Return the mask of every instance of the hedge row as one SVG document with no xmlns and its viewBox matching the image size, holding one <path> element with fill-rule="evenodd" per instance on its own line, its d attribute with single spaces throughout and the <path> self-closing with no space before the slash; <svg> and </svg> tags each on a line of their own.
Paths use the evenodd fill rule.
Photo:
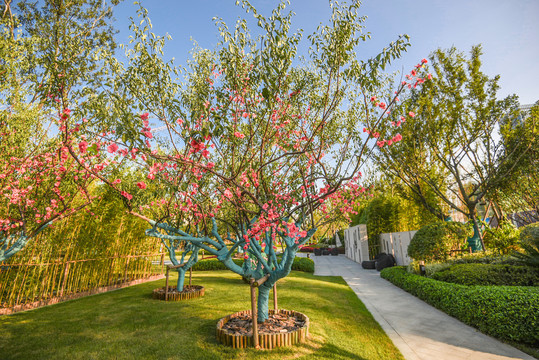
<svg viewBox="0 0 539 360">
<path fill-rule="evenodd" d="M 539 286 L 539 270 L 532 267 L 524 266 L 518 266 L 498 264 L 473 264 L 458 264 L 442 270 L 433 274 L 432 278 L 436 280 L 463 285 L 482 285 L 515 286 Z"/>
<path fill-rule="evenodd" d="M 539 345 L 539 288 L 533 287 L 483 286 L 467 286 L 442 282 L 406 272 L 405 268 L 401 267 L 385 268 L 381 273 L 382 277 L 435 307 L 489 335 L 502 339 L 525 343 L 535 346 Z"/>
<path fill-rule="evenodd" d="M 214 258 L 212 259 L 207 259 L 198 261 L 193 267 L 193 271 L 204 271 L 223 270 L 227 270 L 226 266 L 221 262 Z M 295 257 L 292 267 L 292 270 L 314 273 L 314 260 L 306 258 Z M 235 263 L 241 266 L 243 265 L 243 259 L 234 259 Z"/>
</svg>

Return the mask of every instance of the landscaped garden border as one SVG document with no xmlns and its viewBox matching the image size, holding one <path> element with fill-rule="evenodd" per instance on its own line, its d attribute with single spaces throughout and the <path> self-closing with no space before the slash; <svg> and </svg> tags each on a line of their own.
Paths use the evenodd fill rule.
<svg viewBox="0 0 539 360">
<path fill-rule="evenodd" d="M 304 326 L 292 332 L 267 334 L 263 333 L 258 333 L 258 341 L 257 343 L 260 349 L 271 349 L 284 346 L 291 346 L 298 343 L 304 342 L 308 338 L 309 323 L 309 319 L 306 315 L 299 312 L 281 309 L 276 312 L 280 314 L 292 315 L 300 318 L 305 321 Z M 231 314 L 219 320 L 216 327 L 216 332 L 217 340 L 222 344 L 236 348 L 256 347 L 255 346 L 252 335 L 235 335 L 224 329 L 223 326 L 231 319 L 238 316 L 247 315 L 251 316 L 251 310 L 247 310 Z M 271 316 L 276 311 L 270 308 L 269 313 Z"/>
<path fill-rule="evenodd" d="M 381 273 L 382 277 L 433 306 L 489 335 L 505 340 L 523 343 L 535 346 L 539 346 L 539 317 L 539 287 L 503 286 L 468 286 L 442 282 L 406 272 L 404 267 L 385 268 Z"/>
</svg>

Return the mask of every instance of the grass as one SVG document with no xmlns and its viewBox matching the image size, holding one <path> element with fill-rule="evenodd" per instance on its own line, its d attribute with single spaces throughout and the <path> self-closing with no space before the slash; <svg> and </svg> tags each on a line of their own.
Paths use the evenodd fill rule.
<svg viewBox="0 0 539 360">
<path fill-rule="evenodd" d="M 16 314 L 0 317 L 0 358 L 6 359 L 258 359 L 404 359 L 400 353 L 353 292 L 340 277 L 316 277 L 310 274 L 294 272 L 278 283 L 279 307 L 302 312 L 311 318 L 310 337 L 307 343 L 292 347 L 272 350 L 234 349 L 219 344 L 215 337 L 215 326 L 219 319 L 233 312 L 249 309 L 249 287 L 243 283 L 240 277 L 228 271 L 193 272 L 193 284 L 205 285 L 206 295 L 202 298 L 178 302 L 167 302 L 151 299 L 152 289 L 164 286 L 164 280 L 160 280 Z"/>
</svg>

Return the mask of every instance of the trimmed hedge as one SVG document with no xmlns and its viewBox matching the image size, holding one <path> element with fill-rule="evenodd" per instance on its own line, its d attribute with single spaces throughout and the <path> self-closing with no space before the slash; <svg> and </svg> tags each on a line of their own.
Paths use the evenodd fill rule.
<svg viewBox="0 0 539 360">
<path fill-rule="evenodd" d="M 465 285 L 487 285 L 510 286 L 539 286 L 539 270 L 531 267 L 523 266 L 484 264 L 458 264 L 437 272 L 432 275 L 433 279 L 446 282 Z"/>
<path fill-rule="evenodd" d="M 413 274 L 407 273 L 404 267 L 393 267 L 382 270 L 381 276 L 410 293 L 463 322 L 477 328 L 482 332 L 501 339 L 509 340 L 539 346 L 539 288 L 535 287 L 481 286 L 468 286 L 443 282 Z"/>
<path fill-rule="evenodd" d="M 226 266 L 221 262 L 214 258 L 212 259 L 205 259 L 199 261 L 192 267 L 193 271 L 204 271 L 223 270 L 227 270 Z M 314 261 L 308 258 L 304 258 L 296 257 L 292 265 L 292 270 L 314 273 Z M 232 259 L 237 265 L 242 266 L 243 264 L 243 259 Z"/>
<path fill-rule="evenodd" d="M 206 271 L 223 270 L 227 270 L 227 268 L 222 262 L 215 258 L 211 258 L 213 259 L 208 259 L 200 260 L 192 267 L 193 271 Z M 242 266 L 243 264 L 243 260 L 241 259 L 233 259 L 233 260 L 237 265 Z"/>
</svg>

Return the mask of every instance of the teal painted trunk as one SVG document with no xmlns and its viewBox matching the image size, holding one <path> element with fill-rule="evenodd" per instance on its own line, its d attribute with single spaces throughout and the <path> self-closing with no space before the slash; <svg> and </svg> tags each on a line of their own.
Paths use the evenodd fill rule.
<svg viewBox="0 0 539 360">
<path fill-rule="evenodd" d="M 272 288 L 274 284 L 269 284 L 266 282 L 258 287 L 258 298 L 257 300 L 258 312 L 257 323 L 263 323 L 268 319 L 269 315 L 269 295 Z"/>
<path fill-rule="evenodd" d="M 482 246 L 479 231 L 477 224 L 474 223 L 473 228 L 474 231 L 472 236 L 467 239 L 468 243 L 471 248 L 473 252 L 481 251 L 482 250 Z"/>
<path fill-rule="evenodd" d="M 179 292 L 183 291 L 184 284 L 185 280 L 185 275 L 186 271 L 183 267 L 177 269 L 178 276 L 177 285 L 177 291 Z"/>
</svg>

